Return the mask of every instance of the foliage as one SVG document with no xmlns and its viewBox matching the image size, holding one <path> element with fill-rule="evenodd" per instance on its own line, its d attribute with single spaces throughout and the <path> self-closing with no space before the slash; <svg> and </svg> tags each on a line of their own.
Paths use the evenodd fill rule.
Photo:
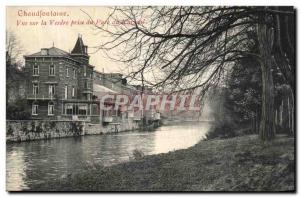
<svg viewBox="0 0 300 197">
<path fill-rule="evenodd" d="M 233 137 L 239 135 L 247 134 L 256 132 L 255 128 L 251 128 L 251 124 L 255 121 L 258 127 L 260 118 L 261 108 L 261 98 L 262 94 L 261 89 L 262 84 L 261 81 L 261 72 L 259 64 L 254 58 L 246 58 L 235 63 L 228 74 L 225 87 L 218 89 L 216 94 L 223 99 L 215 100 L 219 104 L 214 107 L 216 120 L 216 124 L 207 135 L 207 139 Z M 289 94 L 289 87 L 281 74 L 278 70 L 274 70 L 273 74 L 275 89 L 275 107 L 278 108 L 282 101 Z"/>
<path fill-rule="evenodd" d="M 107 20 L 123 18 L 133 22 L 131 27 L 125 24 L 112 29 L 107 26 L 98 26 L 98 29 L 111 38 L 99 46 L 98 50 L 103 50 L 110 58 L 130 65 L 128 78 L 139 80 L 143 83 L 168 91 L 177 91 L 197 89 L 203 97 L 208 90 L 220 84 L 226 75 L 226 69 L 244 58 L 252 58 L 259 62 L 262 69 L 261 75 L 262 79 L 262 92 L 261 123 L 259 132 L 262 140 L 270 140 L 275 136 L 273 115 L 274 111 L 274 86 L 271 72 L 278 69 L 289 86 L 294 90 L 295 48 L 295 29 L 293 24 L 296 10 L 292 7 L 262 7 L 246 6 L 234 7 L 218 6 L 196 7 L 192 6 L 186 7 L 175 6 L 171 7 L 114 7 Z M 250 108 L 237 112 L 244 115 L 244 120 L 253 117 L 252 105 L 255 100 L 255 89 L 248 89 L 241 98 L 237 99 L 240 103 L 234 103 L 240 106 L 245 106 Z M 233 96 L 240 97 L 241 90 L 236 89 Z M 146 16 L 152 23 L 141 23 Z M 253 51 L 253 46 L 257 46 L 259 50 Z M 149 77 L 146 73 L 152 73 Z"/>
<path fill-rule="evenodd" d="M 140 160 L 141 159 L 145 156 L 143 152 L 141 151 L 143 150 L 135 149 L 134 148 L 132 155 L 133 153 L 133 158 L 136 160 Z"/>
<path fill-rule="evenodd" d="M 221 139 L 226 138 L 235 137 L 236 135 L 235 131 L 230 123 L 226 123 L 221 125 L 220 124 L 215 127 L 205 135 L 205 139 L 207 140 L 219 138 Z"/>
<path fill-rule="evenodd" d="M 12 135 L 13 135 L 13 129 L 11 125 L 10 124 L 7 130 L 7 134 L 6 132 L 7 136 Z"/>
<path fill-rule="evenodd" d="M 246 124 L 254 118 L 260 113 L 261 109 L 261 84 L 262 86 L 261 80 L 261 76 L 259 64 L 255 60 L 251 59 L 244 59 L 238 63 L 234 65 L 234 66 L 230 75 L 225 92 L 225 101 L 224 103 L 225 107 L 229 112 L 232 117 L 234 117 L 236 124 Z"/>
<path fill-rule="evenodd" d="M 81 122 L 71 122 L 70 125 L 71 132 L 72 132 L 76 135 L 78 136 L 82 134 L 83 130 L 83 126 Z"/>
<path fill-rule="evenodd" d="M 56 122 L 54 121 L 50 121 L 49 124 L 50 129 L 54 129 L 56 126 Z"/>
<path fill-rule="evenodd" d="M 34 130 L 38 133 L 42 133 L 42 132 L 46 133 L 47 131 L 43 129 L 43 123 L 41 122 L 40 121 L 36 127 L 36 130 Z"/>
<path fill-rule="evenodd" d="M 260 67 L 257 61 L 252 58 L 246 58 L 236 62 L 228 73 L 226 80 L 226 86 L 214 90 L 215 98 L 213 108 L 214 108 L 215 126 L 206 134 L 206 139 L 234 137 L 238 135 L 242 135 L 255 132 L 256 131 L 248 131 L 253 128 L 249 128 L 253 120 L 257 121 L 261 111 L 261 78 Z"/>
<path fill-rule="evenodd" d="M 30 119 L 31 115 L 27 107 L 27 100 L 25 99 L 19 99 L 14 103 L 8 103 L 6 107 L 6 119 L 9 120 L 26 120 Z"/>
</svg>

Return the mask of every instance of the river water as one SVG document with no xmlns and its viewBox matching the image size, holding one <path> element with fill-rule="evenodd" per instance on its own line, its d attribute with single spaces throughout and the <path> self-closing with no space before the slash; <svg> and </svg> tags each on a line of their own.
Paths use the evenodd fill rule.
<svg viewBox="0 0 300 197">
<path fill-rule="evenodd" d="M 164 153 L 175 150 L 188 148 L 194 145 L 202 139 L 211 125 L 206 122 L 198 122 L 200 123 L 163 126 L 153 131 L 149 132 L 145 131 L 141 132 L 126 132 L 110 135 L 95 135 L 47 140 L 42 140 L 36 141 L 7 144 L 6 154 L 6 183 L 8 191 L 15 191 L 29 188 L 31 184 L 42 183 L 48 180 L 57 179 L 66 174 L 81 170 L 91 165 L 98 164 L 107 166 L 130 160 L 132 157 L 133 150 L 137 149 L 142 151 L 146 155 Z"/>
</svg>

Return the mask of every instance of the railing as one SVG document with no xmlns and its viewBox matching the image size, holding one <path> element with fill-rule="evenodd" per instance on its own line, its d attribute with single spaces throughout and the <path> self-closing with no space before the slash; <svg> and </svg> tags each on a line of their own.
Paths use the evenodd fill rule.
<svg viewBox="0 0 300 197">
<path fill-rule="evenodd" d="M 133 120 L 136 121 L 140 121 L 141 119 L 141 117 L 133 117 Z"/>
<path fill-rule="evenodd" d="M 128 111 L 128 118 L 134 118 L 134 112 L 130 111 L 129 113 Z"/>
<path fill-rule="evenodd" d="M 160 113 L 155 113 L 153 119 L 156 120 L 160 120 L 161 118 L 160 117 Z"/>
<path fill-rule="evenodd" d="M 109 123 L 113 122 L 113 117 L 109 116 L 105 117 L 103 117 L 103 122 L 105 122 Z"/>
<path fill-rule="evenodd" d="M 102 122 L 111 123 L 118 123 L 122 122 L 122 118 L 117 116 L 104 116 L 102 120 L 104 121 Z"/>
<path fill-rule="evenodd" d="M 145 112 L 145 117 L 149 120 L 160 120 L 161 118 L 160 117 L 160 113 L 156 112 L 152 110 L 153 111 L 149 111 Z"/>
<path fill-rule="evenodd" d="M 63 114 L 65 115 L 61 115 L 62 119 L 72 120 L 76 121 L 80 120 L 78 121 L 90 121 L 92 117 L 96 117 L 95 118 L 99 117 L 99 115 L 69 115 Z"/>
<path fill-rule="evenodd" d="M 57 95 L 51 95 L 53 96 L 49 95 L 45 96 L 46 95 L 36 95 L 30 94 L 32 95 L 27 95 L 27 99 L 34 100 L 53 100 L 58 98 Z"/>
</svg>

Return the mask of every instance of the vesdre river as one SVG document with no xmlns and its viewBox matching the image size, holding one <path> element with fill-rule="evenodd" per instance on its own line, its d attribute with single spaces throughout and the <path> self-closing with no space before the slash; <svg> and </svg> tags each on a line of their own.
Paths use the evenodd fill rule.
<svg viewBox="0 0 300 197">
<path fill-rule="evenodd" d="M 47 180 L 58 179 L 64 175 L 86 169 L 89 165 L 100 164 L 107 166 L 127 161 L 131 158 L 134 149 L 139 149 L 146 155 L 164 153 L 175 150 L 188 148 L 194 145 L 198 142 L 203 139 L 210 126 L 209 122 L 200 122 L 199 123 L 163 126 L 154 131 L 148 132 L 144 131 L 126 132 L 109 135 L 95 135 L 46 140 L 7 144 L 6 154 L 6 186 L 8 191 L 15 191 L 29 188 L 31 184 L 42 183 Z"/>
</svg>

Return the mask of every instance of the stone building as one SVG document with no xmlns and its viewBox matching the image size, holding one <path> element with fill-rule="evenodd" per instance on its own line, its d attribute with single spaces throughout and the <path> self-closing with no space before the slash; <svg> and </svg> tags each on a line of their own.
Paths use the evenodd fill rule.
<svg viewBox="0 0 300 197">
<path fill-rule="evenodd" d="M 99 118 L 99 114 L 97 111 L 99 103 L 93 100 L 93 72 L 94 68 L 89 62 L 88 47 L 84 44 L 81 36 L 79 36 L 71 53 L 67 52 L 55 47 L 47 48 L 43 48 L 38 52 L 31 55 L 24 56 L 25 60 L 25 72 L 28 79 L 26 86 L 26 97 L 32 112 L 32 118 L 35 119 L 78 120 L 86 120 L 88 121 Z"/>
</svg>

